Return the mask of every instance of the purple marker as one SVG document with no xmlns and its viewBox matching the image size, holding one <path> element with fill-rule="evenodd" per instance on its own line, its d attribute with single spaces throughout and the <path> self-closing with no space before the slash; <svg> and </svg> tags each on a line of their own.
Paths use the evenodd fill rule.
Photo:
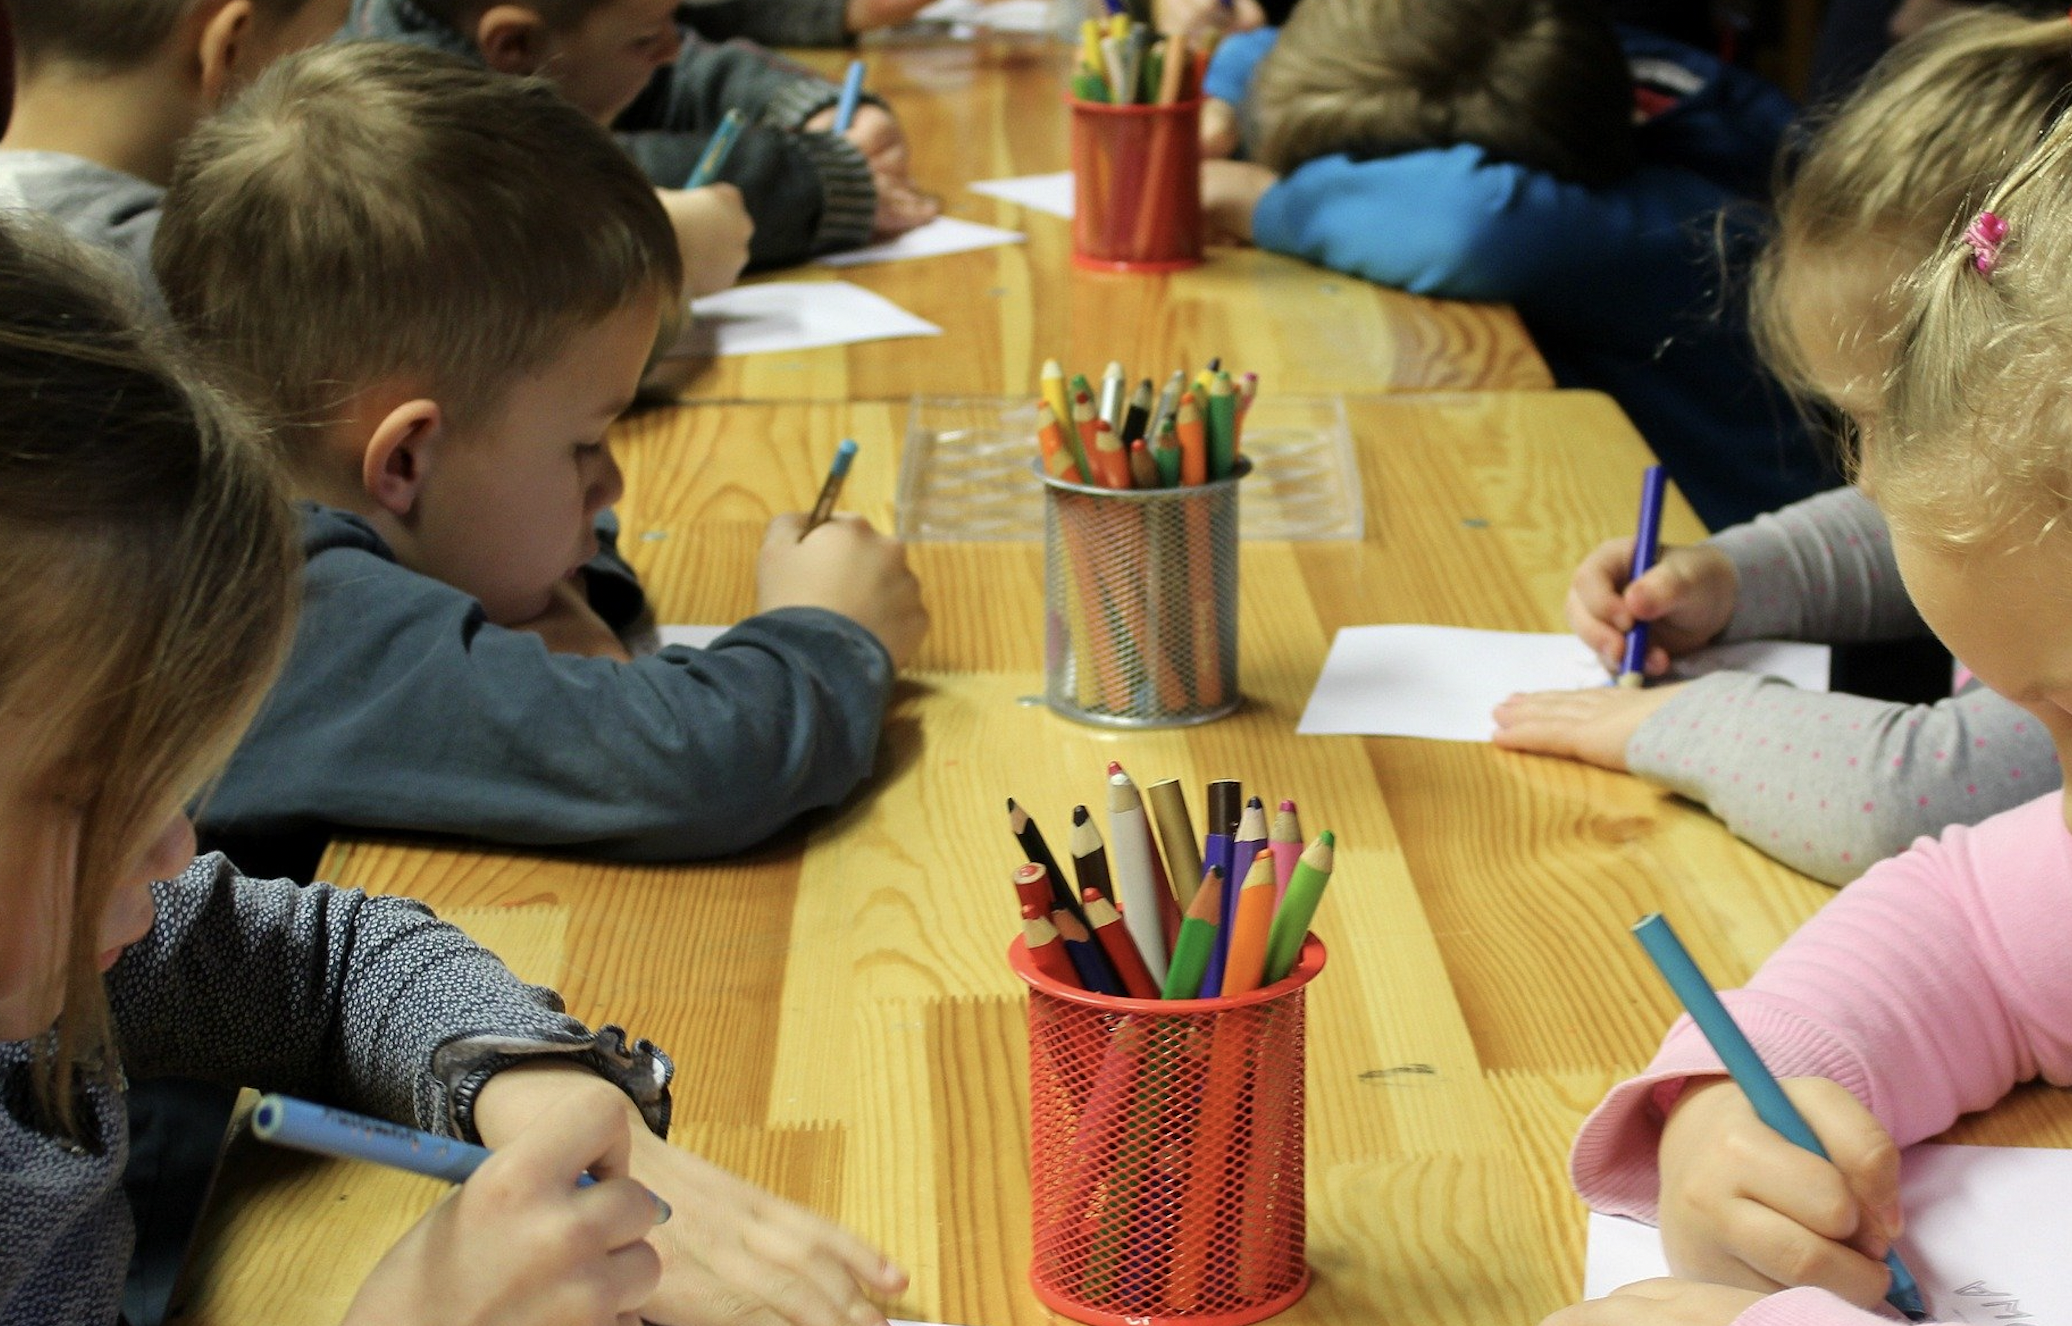
<svg viewBox="0 0 2072 1326">
<path fill-rule="evenodd" d="M 1658 559 L 1662 510 L 1666 488 L 1666 477 L 1662 465 L 1649 466 L 1644 473 L 1636 539 L 1628 584 L 1635 582 L 1652 569 Z M 1626 634 L 1625 651 L 1617 682 L 1621 687 L 1639 687 L 1645 684 L 1644 666 L 1648 650 L 1648 624 L 1637 621 Z"/>
</svg>

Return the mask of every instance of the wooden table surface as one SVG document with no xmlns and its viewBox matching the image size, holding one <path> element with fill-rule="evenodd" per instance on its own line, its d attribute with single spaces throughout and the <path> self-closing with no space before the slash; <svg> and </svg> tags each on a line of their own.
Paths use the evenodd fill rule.
<svg viewBox="0 0 2072 1326">
<path fill-rule="evenodd" d="M 1501 306 L 1431 300 L 1389 290 L 1251 249 L 1216 249 L 1204 267 L 1169 276 L 1090 275 L 1070 267 L 1070 222 L 967 191 L 969 182 L 1067 169 L 1063 48 L 945 43 L 870 49 L 868 87 L 893 105 L 910 137 L 917 183 L 942 197 L 947 215 L 1023 231 L 1028 242 L 933 259 L 842 268 L 810 266 L 755 279 L 848 281 L 872 290 L 944 329 L 944 336 L 718 360 L 705 365 L 683 392 L 690 399 L 838 400 L 1031 393 L 1046 357 L 1080 365 L 1202 362 L 1219 354 L 1260 373 L 1264 381 L 1285 393 L 1548 387 L 1552 377 L 1512 311 Z M 809 57 L 839 78 L 842 56 Z"/>
</svg>

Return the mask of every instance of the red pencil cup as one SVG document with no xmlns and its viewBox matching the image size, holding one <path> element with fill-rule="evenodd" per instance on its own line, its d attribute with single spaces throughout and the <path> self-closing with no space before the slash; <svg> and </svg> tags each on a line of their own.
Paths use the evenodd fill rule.
<svg viewBox="0 0 2072 1326">
<path fill-rule="evenodd" d="M 1310 935 L 1290 976 L 1272 986 L 1230 998 L 1184 1001 L 1123 1000 L 1063 986 L 1036 969 L 1019 938 L 1010 946 L 1010 965 L 1031 988 L 1028 1008 L 1031 1100 L 1032 1286 L 1045 1305 L 1075 1320 L 1100 1326 L 1240 1326 L 1272 1316 L 1296 1302 L 1308 1288 L 1304 1178 L 1305 989 L 1326 961 L 1324 946 Z"/>
<path fill-rule="evenodd" d="M 1123 272 L 1165 272 L 1198 265 L 1202 260 L 1202 221 L 1200 195 L 1199 99 L 1170 105 L 1112 105 L 1067 98 L 1071 115 L 1071 160 L 1074 177 L 1073 262 L 1084 269 Z"/>
</svg>

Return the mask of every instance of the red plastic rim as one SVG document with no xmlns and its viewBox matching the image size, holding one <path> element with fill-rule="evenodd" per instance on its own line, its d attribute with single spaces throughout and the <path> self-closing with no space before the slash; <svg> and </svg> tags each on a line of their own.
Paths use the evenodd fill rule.
<svg viewBox="0 0 2072 1326">
<path fill-rule="evenodd" d="M 1030 958 L 1024 940 L 1018 936 L 1011 941 L 1007 955 L 1013 972 L 1033 989 L 1050 997 L 1094 1009 L 1178 1015 L 1214 1012 L 1270 1002 L 1307 985 L 1322 970 L 1328 954 L 1321 940 L 1312 932 L 1307 935 L 1293 970 L 1281 981 L 1235 996 L 1188 1000 L 1149 1000 L 1104 995 L 1060 984 L 1039 970 Z"/>
</svg>

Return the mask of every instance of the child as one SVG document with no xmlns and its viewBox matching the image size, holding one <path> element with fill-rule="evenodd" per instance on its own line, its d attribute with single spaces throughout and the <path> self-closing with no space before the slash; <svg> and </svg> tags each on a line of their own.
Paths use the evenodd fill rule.
<svg viewBox="0 0 2072 1326">
<path fill-rule="evenodd" d="M 863 32 L 908 22 L 933 0 L 688 0 L 682 7 L 683 18 L 701 35 L 717 41 L 738 37 L 773 46 L 842 46 Z"/>
<path fill-rule="evenodd" d="M 1498 745 L 1572 757 L 1640 774 L 1710 808 L 1744 839 L 1795 868 L 1836 885 L 1949 823 L 1974 823 L 2056 787 L 2061 777 L 2048 730 L 2022 709 L 1975 683 L 1934 706 L 1906 706 L 1842 694 L 1809 694 L 1749 673 L 1718 673 L 1687 684 L 1517 696 L 1498 709 Z M 2061 18 L 2034 22 L 1988 11 L 1961 16 L 1903 44 L 1817 133 L 1778 205 L 1777 234 L 1757 268 L 1757 325 L 1768 357 L 1797 389 L 1873 428 L 1895 312 L 1889 286 L 1942 242 L 1952 219 L 1970 214 L 2058 113 L 2072 76 L 2072 26 Z M 1568 600 L 1569 621 L 1585 641 L 1614 662 L 1635 617 L 1652 620 L 1649 674 L 1661 676 L 1673 656 L 1718 640 L 1784 637 L 1842 643 L 1902 639 L 1927 631 L 1905 595 L 1882 520 L 1861 492 L 1848 487 L 1813 498 L 1691 548 L 1667 549 L 1655 571 L 1628 587 L 1631 538 L 1610 541 L 1583 562 Z"/>
<path fill-rule="evenodd" d="M 386 1253 L 345 1317 L 350 1326 L 711 1320 L 714 1301 L 801 1324 L 882 1322 L 862 1292 L 896 1292 L 902 1274 L 855 1238 L 666 1144 L 671 1062 L 651 1045 L 575 1022 L 552 993 L 522 984 L 486 952 L 409 900 L 243 877 L 219 855 L 192 861 L 193 835 L 179 809 L 210 777 L 257 705 L 289 641 L 297 557 L 290 514 L 250 425 L 158 350 L 86 251 L 56 233 L 4 219 L 0 224 L 0 542 L 12 604 L 0 646 L 0 1223 L 0 1317 L 15 1326 L 113 1322 L 130 1232 L 118 1185 L 128 1141 L 121 1104 L 128 1079 L 171 1071 L 306 1095 L 493 1147 L 498 1154 Z M 700 1255 L 723 1242 L 747 1253 L 733 1264 Z M 602 1182 L 578 1191 L 568 1178 L 586 1168 Z"/>
<path fill-rule="evenodd" d="M 1617 1088 L 1587 1121 L 1573 1153 L 1574 1180 L 1594 1207 L 1661 1220 L 1672 1267 L 1709 1285 L 1661 1281 L 1557 1315 L 1563 1326 L 1634 1320 L 1861 1323 L 1887 1286 L 1880 1258 L 1906 1217 L 1898 1198 L 1899 1152 L 2033 1078 L 2072 1083 L 2072 906 L 2072 809 L 2059 791 L 1973 827 L 1958 827 L 1872 869 L 1789 940 L 1728 1005 L 1835 1158 L 1825 1165 L 1761 1126 L 1686 1024 L 1679 1024 L 1643 1076 Z M 1861 438 L 1860 478 L 1889 523 L 1898 565 L 1924 621 L 1995 690 L 2016 699 L 2050 729 L 2061 756 L 2072 754 L 2072 534 L 2064 476 L 2072 462 L 2072 347 L 2064 338 L 2072 307 L 2062 275 L 2072 263 L 2072 121 L 2060 115 L 2040 144 L 1918 274 L 1881 417 Z M 1780 1285 L 1820 1286 L 1761 1298 Z"/>
<path fill-rule="evenodd" d="M 749 119 L 721 176 L 739 187 L 755 226 L 747 260 L 755 267 L 782 265 L 903 232 L 933 218 L 937 206 L 914 189 L 908 176 L 907 146 L 896 119 L 874 98 L 862 104 L 847 135 L 832 133 L 838 87 L 745 43 L 709 44 L 680 25 L 676 0 L 529 0 L 524 4 L 492 4 L 482 0 L 354 0 L 348 33 L 442 49 L 504 73 L 547 76 L 582 111 L 612 130 L 652 182 L 668 191 L 682 188 L 727 109 L 741 109 Z"/>
<path fill-rule="evenodd" d="M 275 425 L 302 508 L 305 606 L 298 642 L 278 686 L 202 810 L 203 834 L 256 860 L 305 868 L 334 828 L 434 832 L 652 861 L 732 853 L 764 839 L 806 810 L 838 803 L 869 774 L 895 672 L 911 655 L 928 623 L 901 546 L 845 515 L 801 538 L 802 516 L 774 519 L 759 562 L 759 612 L 702 651 L 677 647 L 630 661 L 618 634 L 639 624 L 646 601 L 601 515 L 623 488 L 606 430 L 631 397 L 663 310 L 676 302 L 676 252 L 654 193 L 606 134 L 539 80 L 507 77 L 421 47 L 367 42 L 327 46 L 289 61 L 195 135 L 170 188 L 156 258 L 170 308 Z"/>
<path fill-rule="evenodd" d="M 347 0 L 37 0 L 13 5 L 21 80 L 13 119 L 0 139 L 0 208 L 23 208 L 49 214 L 76 236 L 119 253 L 150 292 L 149 252 L 161 197 L 178 144 L 194 124 L 281 55 L 323 39 L 339 27 Z M 5 62 L 10 78 L 18 62 Z"/>
<path fill-rule="evenodd" d="M 1245 104 L 1259 164 L 1205 162 L 1204 205 L 1213 227 L 1272 249 L 1414 293 L 1512 302 L 1562 385 L 1599 388 L 1615 397 L 1710 528 L 1721 528 L 1829 486 L 1836 480 L 1753 354 L 1737 304 L 1721 286 L 1749 249 L 1754 226 L 1736 203 L 1759 196 L 1792 104 L 1768 85 L 1688 47 L 1640 32 L 1616 33 L 1592 0 L 1304 0 L 1280 32 L 1235 37 L 1220 47 L 1210 92 L 1235 96 L 1228 69 L 1270 45 Z"/>
</svg>

